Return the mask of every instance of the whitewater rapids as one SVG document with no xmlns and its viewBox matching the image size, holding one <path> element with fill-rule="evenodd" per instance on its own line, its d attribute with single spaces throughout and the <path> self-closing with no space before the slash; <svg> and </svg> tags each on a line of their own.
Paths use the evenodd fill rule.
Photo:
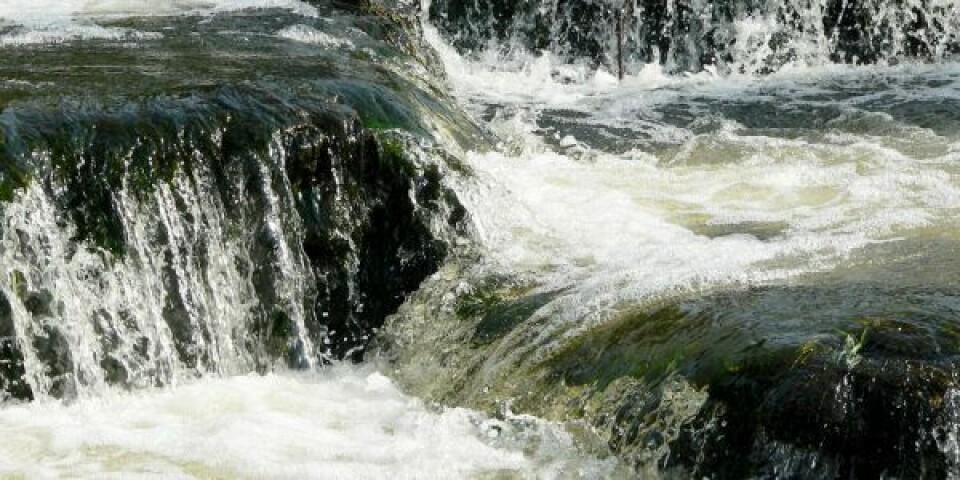
<svg viewBox="0 0 960 480">
<path fill-rule="evenodd" d="M 498 51 L 465 60 L 427 27 L 428 40 L 439 51 L 456 96 L 505 141 L 497 151 L 464 153 L 473 175 L 451 181 L 474 220 L 487 271 L 534 279 L 541 291 L 568 291 L 542 311 L 551 320 L 545 331 L 559 342 L 608 319 L 611 310 L 674 292 L 771 283 L 837 271 L 850 277 L 870 274 L 873 263 L 856 259 L 868 249 L 893 245 L 885 275 L 953 281 L 956 270 L 939 260 L 952 257 L 954 241 L 912 251 L 930 237 L 958 238 L 960 133 L 949 116 L 941 123 L 924 123 L 909 104 L 934 97 L 957 101 L 960 71 L 955 64 L 849 67 L 820 64 L 791 66 L 771 76 L 719 76 L 713 71 L 671 76 L 652 64 L 618 83 L 610 72 L 565 64 L 548 55 L 501 57 Z M 369 366 L 338 366 L 316 372 L 200 378 L 166 388 L 126 392 L 106 388 L 67 403 L 49 399 L 0 409 L 0 475 L 25 477 L 324 478 L 604 477 L 620 470 L 616 463 L 580 452 L 563 426 L 507 413 L 495 419 L 473 411 L 437 407 L 402 393 L 386 376 Z M 27 10 L 0 4 L 0 18 L 14 26 L 0 34 L 0 46 L 49 44 L 87 39 L 147 41 L 163 37 L 163 31 L 142 31 L 100 22 L 130 15 L 213 15 L 251 7 L 281 8 L 308 18 L 317 13 L 302 1 L 224 1 L 106 2 L 42 2 Z M 281 39 L 350 50 L 353 43 L 290 25 L 275 33 Z M 772 122 L 801 111 L 801 122 L 778 129 L 756 122 L 765 111 Z M 807 129 L 820 110 L 828 112 L 829 122 Z M 934 86 L 932 92 L 915 88 L 918 77 Z M 847 85 L 880 85 L 849 93 Z"/>
<path fill-rule="evenodd" d="M 491 419 L 465 409 L 432 408 L 399 392 L 389 379 L 369 367 L 340 366 L 317 373 L 282 373 L 205 379 L 160 391 L 109 391 L 68 404 L 48 400 L 0 409 L 0 476 L 34 478 L 343 478 L 480 478 L 505 475 L 519 477 L 598 476 L 610 471 L 611 462 L 594 461 L 578 464 L 570 439 L 559 427 L 526 419 L 523 429 L 510 420 Z"/>
</svg>

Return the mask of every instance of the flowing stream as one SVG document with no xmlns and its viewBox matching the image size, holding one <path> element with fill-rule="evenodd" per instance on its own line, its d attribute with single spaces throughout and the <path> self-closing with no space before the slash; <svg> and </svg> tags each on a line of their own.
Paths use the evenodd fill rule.
<svg viewBox="0 0 960 480">
<path fill-rule="evenodd" d="M 498 148 L 466 154 L 473 174 L 457 186 L 481 238 L 480 259 L 443 270 L 389 322 L 385 353 L 398 367 L 396 375 L 408 389 L 435 400 L 495 410 L 503 405 L 555 419 L 584 418 L 643 475 L 798 478 L 956 475 L 956 405 L 947 400 L 955 393 L 958 262 L 960 67 L 952 60 L 958 11 L 950 2 L 861 2 L 838 14 L 836 2 L 665 2 L 527 2 L 512 8 L 495 1 L 466 5 L 437 1 L 424 9 L 439 28 L 427 27 L 426 36 L 442 56 L 455 95 L 499 136 Z M 626 49 L 623 80 L 618 80 L 617 41 Z M 430 344 L 457 345 L 438 353 L 426 351 Z M 884 442 L 891 428 L 901 448 Z M 653 54 L 630 46 L 649 41 Z M 626 10 L 622 34 L 614 26 Z"/>
<path fill-rule="evenodd" d="M 955 477 L 960 471 L 960 397 L 956 364 L 960 356 L 960 116 L 960 12 L 951 1 L 638 1 L 427 2 L 413 9 L 437 71 L 384 54 L 366 20 L 340 20 L 331 2 L 287 0 L 0 1 L 0 146 L 23 157 L 0 176 L 0 387 L 0 476 L 18 478 L 599 478 L 669 475 L 710 477 L 899 476 Z M 364 164 L 371 150 L 386 160 L 399 149 L 413 159 L 397 168 Z M 168 146 L 188 162 L 166 165 L 164 156 L 137 152 Z M 370 179 L 382 170 L 412 177 L 407 184 Z M 460 109 L 481 134 L 460 134 Z M 6 187 L 21 169 L 34 171 L 17 188 Z M 305 119 L 334 125 L 320 134 L 304 126 Z M 327 167 L 326 175 L 301 182 L 296 175 Z M 345 104 L 360 111 L 357 121 L 342 118 Z M 164 92 L 134 105 L 141 91 Z"/>
<path fill-rule="evenodd" d="M 371 365 L 337 364 L 335 321 L 374 310 L 382 299 L 364 299 L 364 259 L 356 257 L 367 237 L 351 231 L 377 212 L 376 203 L 342 187 L 357 182 L 337 158 L 329 160 L 331 190 L 309 208 L 321 209 L 322 225 L 312 232 L 296 206 L 310 195 L 291 180 L 295 145 L 316 141 L 309 132 L 269 132 L 261 150 L 245 151 L 247 138 L 262 134 L 256 124 L 282 123 L 289 110 L 329 115 L 348 145 L 355 127 L 305 99 L 311 88 L 298 83 L 301 97 L 265 104 L 288 93 L 283 79 L 251 87 L 259 93 L 226 90 L 214 98 L 163 96 L 172 84 L 189 91 L 198 84 L 226 82 L 231 71 L 245 79 L 253 69 L 266 76 L 275 64 L 306 53 L 316 65 L 357 52 L 376 57 L 369 36 L 357 27 L 338 27 L 328 11 L 297 1 L 177 1 L 161 2 L 0 2 L 0 45 L 6 57 L 4 88 L 6 145 L 49 127 L 41 144 L 70 145 L 56 125 L 63 118 L 67 131 L 87 120 L 108 134 L 84 138 L 105 148 L 87 156 L 79 152 L 61 164 L 57 146 L 32 152 L 25 162 L 56 173 L 15 191 L 0 213 L 0 262 L 5 376 L 0 477 L 9 478 L 369 478 L 555 477 L 565 471 L 600 477 L 616 469 L 616 462 L 578 453 L 568 433 L 559 425 L 521 416 L 493 418 L 478 412 L 429 404 L 403 394 Z M 139 124 L 135 105 L 117 114 L 109 100 L 60 104 L 64 117 L 31 116 L 30 97 L 68 95 L 72 89 L 107 89 L 104 100 L 128 88 L 132 97 L 158 87 L 162 98 L 147 108 L 154 119 Z M 180 130 L 195 165 L 173 168 L 167 181 L 151 175 L 164 168 L 162 155 L 137 155 L 138 146 L 176 143 L 162 128 L 180 128 L 198 118 L 198 130 Z M 248 43 L 248 56 L 222 55 L 237 66 L 211 72 L 209 62 L 190 63 L 190 55 L 202 54 L 208 41 L 227 51 Z M 140 54 L 154 47 L 189 60 L 150 71 Z M 226 166 L 202 150 L 207 143 L 237 143 L 237 160 Z M 341 95 L 379 101 L 361 86 L 330 84 L 319 78 L 320 97 L 338 88 Z M 248 114 L 253 127 L 230 141 L 230 118 Z M 86 77 L 86 67 L 64 67 L 56 57 L 63 51 L 67 64 L 108 65 L 102 77 Z M 252 65 L 260 52 L 279 46 L 285 52 Z M 417 267 L 422 250 L 403 254 L 405 265 Z M 302 78 L 323 76 L 327 69 L 308 65 Z M 335 264 L 310 265 L 317 249 Z M 398 281 L 404 267 L 398 266 L 387 281 Z M 220 117 L 217 108 L 240 113 Z M 322 211 L 328 198 L 335 210 Z M 66 68 L 66 78 L 50 73 Z M 387 229 L 391 220 L 375 220 Z"/>
<path fill-rule="evenodd" d="M 567 64 L 551 56 L 493 50 L 464 60 L 432 31 L 427 31 L 443 58 L 455 92 L 477 115 L 487 119 L 502 141 L 497 151 L 468 153 L 467 160 L 477 173 L 463 187 L 468 208 L 473 213 L 490 262 L 509 270 L 532 272 L 547 283 L 591 285 L 581 299 L 592 310 L 677 289 L 707 289 L 727 283 L 760 284 L 810 273 L 857 276 L 866 267 L 856 257 L 872 250 L 892 252 L 867 261 L 882 270 L 885 264 L 898 265 L 889 282 L 955 281 L 952 265 L 941 263 L 951 256 L 960 188 L 956 163 L 959 133 L 960 65 L 915 63 L 895 66 L 797 65 L 767 76 L 720 76 L 708 71 L 669 76 L 659 64 L 648 64 L 619 83 L 609 71 Z M 904 256 L 917 257 L 907 265 L 898 264 Z"/>
</svg>

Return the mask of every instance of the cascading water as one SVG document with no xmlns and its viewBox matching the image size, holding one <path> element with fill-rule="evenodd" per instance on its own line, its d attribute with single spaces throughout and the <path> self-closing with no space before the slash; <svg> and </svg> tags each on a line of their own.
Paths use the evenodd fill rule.
<svg viewBox="0 0 960 480">
<path fill-rule="evenodd" d="M 954 62 L 960 13 L 953 1 L 654 1 L 612 0 L 369 2 L 274 0 L 0 2 L 0 393 L 0 475 L 336 478 L 921 477 L 957 476 L 957 361 L 960 357 L 960 229 L 956 223 L 960 194 L 960 68 Z"/>
<path fill-rule="evenodd" d="M 913 57 L 938 60 L 957 52 L 960 45 L 960 9 L 950 0 L 899 0 L 895 1 L 801 0 L 779 1 L 749 0 L 558 0 L 513 2 L 493 0 L 458 2 L 439 0 L 431 2 L 428 15 L 459 49 L 473 52 L 491 47 L 503 50 L 538 52 L 548 51 L 567 60 L 578 60 L 612 69 L 618 65 L 618 43 L 627 69 L 634 72 L 649 63 L 663 63 L 670 72 L 696 72 L 708 67 L 724 73 L 758 74 L 772 72 L 789 65 L 798 66 L 820 65 L 832 62 L 885 63 Z"/>
<path fill-rule="evenodd" d="M 453 92 L 502 139 L 497 149 L 466 154 L 473 173 L 455 186 L 478 231 L 478 250 L 446 264 L 392 317 L 378 340 L 379 353 L 391 362 L 400 385 L 429 399 L 491 411 L 522 412 L 580 424 L 644 476 L 728 478 L 948 478 L 956 476 L 956 330 L 960 322 L 956 219 L 960 189 L 956 159 L 960 129 L 960 70 L 952 59 L 960 13 L 952 2 L 636 2 L 623 11 L 617 2 L 435 2 L 425 8 L 434 26 L 425 31 L 445 63 Z M 616 79 L 617 15 L 624 11 L 625 79 Z"/>
<path fill-rule="evenodd" d="M 545 475 L 575 467 L 598 475 L 617 470 L 616 462 L 577 454 L 568 433 L 556 425 L 523 417 L 495 419 L 471 411 L 433 407 L 405 396 L 371 367 L 333 364 L 361 359 L 371 337 L 386 317 L 456 248 L 468 227 L 464 209 L 443 178 L 461 165 L 442 154 L 437 139 L 471 145 L 486 137 L 439 89 L 413 23 L 397 8 L 391 17 L 364 7 L 315 1 L 177 1 L 169 2 L 0 2 L 0 305 L 0 428 L 6 440 L 0 450 L 0 476 L 36 477 L 133 475 L 174 477 L 379 478 L 384 476 Z"/>
</svg>

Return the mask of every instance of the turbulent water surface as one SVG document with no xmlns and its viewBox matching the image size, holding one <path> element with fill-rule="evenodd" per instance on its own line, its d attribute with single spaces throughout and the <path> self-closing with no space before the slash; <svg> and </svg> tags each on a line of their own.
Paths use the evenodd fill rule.
<svg viewBox="0 0 960 480">
<path fill-rule="evenodd" d="M 462 409 L 432 410 L 397 391 L 388 378 L 370 369 L 339 367 L 316 374 L 278 374 L 209 379 L 163 391 L 134 393 L 107 392 L 66 405 L 50 401 L 9 407 L 0 412 L 0 429 L 7 440 L 0 449 L 0 474 L 9 477 L 42 478 L 82 477 L 95 478 L 448 478 L 512 476 L 553 477 L 563 472 L 579 472 L 588 476 L 601 476 L 613 471 L 610 462 L 583 462 L 569 456 L 574 450 L 568 435 L 558 427 L 524 418 L 497 420 Z"/>
<path fill-rule="evenodd" d="M 504 2 L 374 2 L 371 16 L 337 2 L 282 0 L 0 2 L 0 145 L 6 154 L 0 184 L 0 384 L 6 404 L 0 408 L 0 475 L 34 477 L 600 478 L 633 476 L 768 477 L 951 477 L 960 473 L 960 259 L 960 64 L 955 62 L 960 16 L 952 2 L 909 0 L 893 2 L 610 2 L 601 0 Z M 359 359 L 373 342 L 365 364 L 331 366 L 343 358 Z"/>
<path fill-rule="evenodd" d="M 843 42 L 833 2 L 681 3 L 623 26 L 627 43 L 649 33 L 643 22 L 679 22 L 683 28 L 660 31 L 663 56 L 626 58 L 622 82 L 617 80 L 616 32 L 609 22 L 584 26 L 565 2 L 540 2 L 541 10 L 496 17 L 497 1 L 459 8 L 452 2 L 435 2 L 429 11 L 443 28 L 426 32 L 441 54 L 457 97 L 500 136 L 498 149 L 466 154 L 475 174 L 457 187 L 482 240 L 481 262 L 447 268 L 405 306 L 389 326 L 385 351 L 395 359 L 402 382 L 429 397 L 491 409 L 510 398 L 510 406 L 554 418 L 585 418 L 643 475 L 673 474 L 730 477 L 951 476 L 957 467 L 955 395 L 958 308 L 958 151 L 960 136 L 960 69 L 950 56 L 953 33 L 914 32 L 906 17 L 947 29 L 958 19 L 954 5 L 866 2 L 849 7 L 865 18 L 900 18 L 904 35 L 930 48 L 910 51 L 896 34 L 882 42 L 889 49 L 871 50 L 865 38 L 887 36 L 881 24 L 861 28 L 859 41 Z M 741 39 L 720 46 L 694 34 L 704 17 L 684 17 L 683 9 L 722 8 L 744 8 L 729 21 L 711 24 Z M 603 49 L 583 57 L 583 30 L 589 27 Z M 546 45 L 526 36 L 524 28 L 549 29 Z M 868 64 L 838 63 L 865 49 L 872 53 Z M 458 344 L 456 348 L 430 353 L 427 344 Z M 756 35 L 757 44 L 744 50 L 743 36 Z M 582 2 L 609 17 L 602 2 Z M 699 56 L 709 49 L 717 55 L 705 63 Z"/>
</svg>

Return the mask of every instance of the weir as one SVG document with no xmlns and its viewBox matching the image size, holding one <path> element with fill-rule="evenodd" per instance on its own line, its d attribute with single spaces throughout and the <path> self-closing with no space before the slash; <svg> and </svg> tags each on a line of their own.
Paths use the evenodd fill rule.
<svg viewBox="0 0 960 480">
<path fill-rule="evenodd" d="M 183 476 L 386 477 L 393 473 L 447 477 L 950 478 L 958 474 L 959 261 L 960 133 L 960 9 L 951 1 L 744 0 L 316 1 L 279 0 L 122 2 L 98 1 L 0 5 L 0 433 L 31 448 L 0 447 L 0 474 L 39 475 L 148 472 Z M 234 422 L 275 441 L 244 441 Z M 98 422 L 88 433 L 68 427 L 91 418 Z"/>
</svg>

